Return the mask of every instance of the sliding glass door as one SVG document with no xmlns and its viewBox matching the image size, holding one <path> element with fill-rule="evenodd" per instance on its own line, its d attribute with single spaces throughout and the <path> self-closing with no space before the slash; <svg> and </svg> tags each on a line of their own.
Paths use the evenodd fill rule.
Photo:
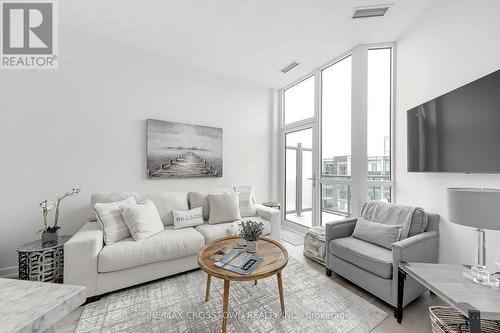
<svg viewBox="0 0 500 333">
<path fill-rule="evenodd" d="M 306 126 L 301 128 L 288 131 L 284 133 L 285 144 L 285 220 L 307 227 L 313 226 L 313 210 L 314 186 L 313 159 L 313 147 L 314 131 L 312 126 Z"/>
</svg>

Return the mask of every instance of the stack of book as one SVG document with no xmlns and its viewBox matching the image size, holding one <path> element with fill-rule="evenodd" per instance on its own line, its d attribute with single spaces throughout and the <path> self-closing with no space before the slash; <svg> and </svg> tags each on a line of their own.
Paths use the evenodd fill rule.
<svg viewBox="0 0 500 333">
<path fill-rule="evenodd" d="M 263 260 L 261 257 L 257 257 L 241 249 L 233 248 L 222 255 L 215 263 L 216 267 L 217 266 L 225 269 L 239 274 L 246 275 L 250 274 Z"/>
</svg>

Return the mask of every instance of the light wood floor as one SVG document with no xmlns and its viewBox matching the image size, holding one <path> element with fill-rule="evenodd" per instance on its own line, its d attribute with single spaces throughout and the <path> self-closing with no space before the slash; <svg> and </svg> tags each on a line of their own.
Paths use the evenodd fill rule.
<svg viewBox="0 0 500 333">
<path fill-rule="evenodd" d="M 388 313 L 390 315 L 377 327 L 371 332 L 380 333 L 406 332 L 413 333 L 431 332 L 430 321 L 428 311 L 429 306 L 446 304 L 437 296 L 426 293 L 405 308 L 404 316 L 402 324 L 398 324 L 393 315 L 393 311 L 392 307 L 381 301 L 362 289 L 339 276 L 334 273 L 330 279 L 332 283 L 337 283 Z M 325 270 L 323 266 L 303 256 L 303 245 L 295 246 L 289 243 L 282 241 L 291 256 L 304 264 L 325 275 Z M 58 323 L 56 330 L 57 333 L 68 333 L 73 332 L 81 314 L 83 307 L 79 307 Z M 284 283 L 286 283 L 286 277 L 284 277 Z"/>
</svg>

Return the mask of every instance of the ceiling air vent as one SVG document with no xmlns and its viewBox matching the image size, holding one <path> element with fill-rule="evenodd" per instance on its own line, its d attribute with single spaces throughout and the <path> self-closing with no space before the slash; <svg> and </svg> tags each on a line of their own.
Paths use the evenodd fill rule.
<svg viewBox="0 0 500 333">
<path fill-rule="evenodd" d="M 361 7 L 355 8 L 355 10 L 352 17 L 353 19 L 357 19 L 375 17 L 380 17 L 385 15 L 390 7 L 390 5 L 378 5 L 380 6 Z"/>
<path fill-rule="evenodd" d="M 284 67 L 280 70 L 283 73 L 287 73 L 291 70 L 299 65 L 299 63 L 295 61 L 294 61 L 290 63 Z"/>
</svg>

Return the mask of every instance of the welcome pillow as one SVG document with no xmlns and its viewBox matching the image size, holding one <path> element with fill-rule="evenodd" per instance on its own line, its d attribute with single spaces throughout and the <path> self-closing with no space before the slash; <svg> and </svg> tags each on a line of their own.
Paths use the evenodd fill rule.
<svg viewBox="0 0 500 333">
<path fill-rule="evenodd" d="M 174 225 L 174 229 L 178 229 L 182 228 L 198 226 L 204 223 L 203 214 L 203 207 L 198 207 L 193 209 L 185 211 L 173 211 Z"/>
<path fill-rule="evenodd" d="M 157 209 L 154 203 L 150 200 L 146 200 L 140 204 L 135 204 L 125 205 L 120 207 L 122 217 L 126 225 L 127 225 L 134 240 L 138 241 L 146 239 L 164 230 L 164 226 Z"/>
<path fill-rule="evenodd" d="M 96 203 L 94 206 L 94 211 L 98 220 L 101 224 L 103 232 L 105 245 L 109 245 L 131 236 L 130 232 L 121 214 L 120 207 L 137 203 L 134 197 L 131 197 L 124 200 L 110 203 Z"/>
</svg>

